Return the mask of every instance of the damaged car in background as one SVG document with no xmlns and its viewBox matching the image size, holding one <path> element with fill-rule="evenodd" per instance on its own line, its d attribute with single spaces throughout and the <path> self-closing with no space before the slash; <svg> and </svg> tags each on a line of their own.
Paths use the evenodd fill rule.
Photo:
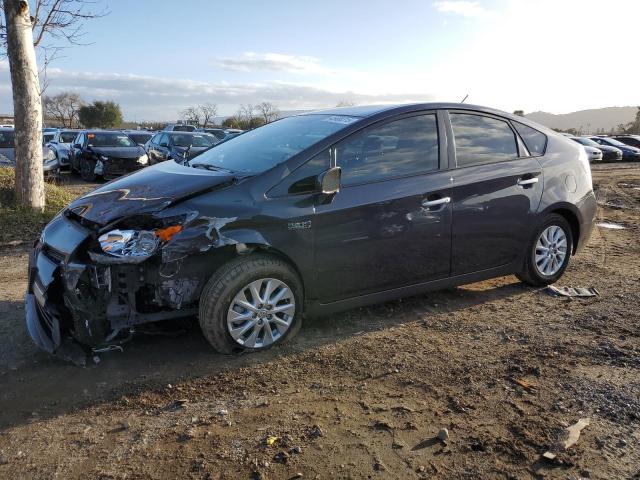
<svg viewBox="0 0 640 480">
<path fill-rule="evenodd" d="M 352 107 L 298 115 L 279 120 L 217 145 L 190 160 L 165 161 L 112 182 L 74 201 L 45 227 L 30 256 L 26 312 L 27 328 L 38 347 L 57 353 L 105 348 L 121 334 L 151 321 L 197 317 L 205 337 L 219 353 L 260 350 L 281 342 L 299 330 L 304 315 L 318 315 L 513 273 L 530 285 L 547 285 L 560 278 L 573 255 L 581 249 L 591 233 L 596 210 L 588 159 L 580 145 L 528 120 L 498 111 L 469 104 L 434 104 Z"/>
<path fill-rule="evenodd" d="M 128 135 L 122 132 L 102 130 L 85 130 L 78 133 L 69 152 L 69 164 L 72 172 L 79 172 L 83 180 L 90 182 L 95 181 L 97 177 L 111 178 L 123 175 L 146 167 L 149 163 L 147 155 L 143 147 L 139 145 Z"/>
<path fill-rule="evenodd" d="M 14 128 L 0 127 L 0 167 L 9 167 L 14 168 L 16 164 L 14 143 L 15 141 L 15 132 Z M 45 176 L 54 178 L 59 176 L 61 166 L 57 155 L 55 151 L 47 145 L 43 145 L 43 172 Z"/>
</svg>

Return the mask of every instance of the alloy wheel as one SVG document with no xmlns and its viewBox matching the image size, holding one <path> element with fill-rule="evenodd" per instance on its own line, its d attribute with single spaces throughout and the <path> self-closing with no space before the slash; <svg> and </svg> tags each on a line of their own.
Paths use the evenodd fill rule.
<svg viewBox="0 0 640 480">
<path fill-rule="evenodd" d="M 536 243 L 535 252 L 535 264 L 536 268 L 540 274 L 549 277 L 558 273 L 561 269 L 568 253 L 568 247 L 567 236 L 564 230 L 559 226 L 555 225 L 551 225 L 544 230 L 540 235 Z"/>
<path fill-rule="evenodd" d="M 252 282 L 242 288 L 232 300 L 227 313 L 227 328 L 232 338 L 239 344 L 247 348 L 260 349 L 270 345 L 286 334 L 292 324 L 296 311 L 295 297 L 290 287 L 282 281 L 274 278 L 263 278 Z"/>
</svg>

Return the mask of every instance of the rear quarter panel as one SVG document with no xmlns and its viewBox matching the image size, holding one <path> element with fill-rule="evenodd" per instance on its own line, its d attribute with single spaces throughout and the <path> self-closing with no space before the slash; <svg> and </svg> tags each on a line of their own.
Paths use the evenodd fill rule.
<svg viewBox="0 0 640 480">
<path fill-rule="evenodd" d="M 577 217 L 580 228 L 580 237 L 577 244 L 577 251 L 582 247 L 590 235 L 596 216 L 596 202 L 592 184 L 591 170 L 586 153 L 580 145 L 560 135 L 554 133 L 548 135 L 548 143 L 545 155 L 539 159 L 541 165 L 544 171 L 544 189 L 538 212 L 545 213 L 560 209 L 569 210 Z"/>
</svg>

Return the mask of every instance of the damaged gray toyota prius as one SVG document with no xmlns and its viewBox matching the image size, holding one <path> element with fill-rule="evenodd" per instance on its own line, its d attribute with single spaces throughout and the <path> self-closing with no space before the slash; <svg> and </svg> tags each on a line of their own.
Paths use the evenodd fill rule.
<svg viewBox="0 0 640 480">
<path fill-rule="evenodd" d="M 589 163 L 581 145 L 520 117 L 474 105 L 434 104 L 357 107 L 310 113 L 282 119 L 224 142 L 188 160 L 166 161 L 111 182 L 73 202 L 46 226 L 31 255 L 26 306 L 27 327 L 35 343 L 45 351 L 62 353 L 71 345 L 85 350 L 105 347 L 119 334 L 144 323 L 198 316 L 205 337 L 218 352 L 263 349 L 294 335 L 305 315 L 317 315 L 513 273 L 530 285 L 548 285 L 562 276 L 572 255 L 579 251 L 590 235 L 596 211 Z"/>
</svg>

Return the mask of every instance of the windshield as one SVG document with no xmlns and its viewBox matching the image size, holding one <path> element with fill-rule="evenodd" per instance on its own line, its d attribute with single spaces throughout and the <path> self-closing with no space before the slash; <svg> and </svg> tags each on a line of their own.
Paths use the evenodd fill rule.
<svg viewBox="0 0 640 480">
<path fill-rule="evenodd" d="M 587 138 L 575 137 L 571 138 L 577 142 L 583 145 L 598 148 L 600 145 L 592 140 Z"/>
<path fill-rule="evenodd" d="M 77 136 L 77 132 L 69 131 L 71 132 L 61 132 L 60 137 L 60 143 L 72 143 L 76 136 Z"/>
<path fill-rule="evenodd" d="M 629 146 L 617 140 L 610 138 L 604 138 L 602 139 L 606 144 L 611 145 L 618 147 L 627 147 Z"/>
<path fill-rule="evenodd" d="M 224 139 L 226 135 L 224 131 L 219 129 L 207 129 L 204 131 L 215 136 L 219 139 Z"/>
<path fill-rule="evenodd" d="M 151 137 L 153 135 L 146 133 L 136 133 L 134 134 L 129 134 L 132 140 L 138 144 L 143 144 L 147 142 Z"/>
<path fill-rule="evenodd" d="M 112 133 L 108 132 L 102 133 L 88 133 L 87 137 L 88 139 L 88 146 L 97 147 L 133 147 L 137 145 L 130 139 L 128 135 L 121 133 Z"/>
<path fill-rule="evenodd" d="M 174 131 L 193 132 L 196 128 L 196 127 L 189 125 L 176 125 L 171 129 Z"/>
<path fill-rule="evenodd" d="M 192 163 L 193 166 L 204 165 L 235 171 L 256 174 L 263 172 L 285 161 L 309 147 L 359 119 L 355 117 L 334 115 L 312 114 L 284 118 L 238 136 L 222 143 L 198 156 L 197 163 Z"/>
<path fill-rule="evenodd" d="M 0 148 L 9 148 L 13 149 L 14 147 L 14 131 L 12 130 L 0 130 Z"/>
<path fill-rule="evenodd" d="M 214 139 L 209 135 L 196 135 L 175 134 L 171 136 L 174 146 L 185 147 L 210 147 L 215 144 Z"/>
</svg>

